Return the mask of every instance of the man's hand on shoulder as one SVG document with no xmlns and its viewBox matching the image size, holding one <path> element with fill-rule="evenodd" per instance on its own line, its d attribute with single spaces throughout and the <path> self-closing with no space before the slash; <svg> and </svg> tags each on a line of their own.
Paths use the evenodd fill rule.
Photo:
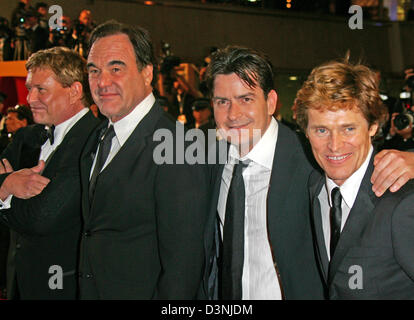
<svg viewBox="0 0 414 320">
<path fill-rule="evenodd" d="M 378 197 L 384 194 L 388 187 L 391 192 L 396 192 L 405 184 L 410 180 L 414 178 L 414 153 L 410 152 L 405 152 L 394 150 L 383 150 L 377 154 L 374 159 L 374 164 L 375 168 L 371 180 L 373 184 L 372 189 Z"/>
<path fill-rule="evenodd" d="M 0 197 L 3 201 L 10 195 L 22 199 L 28 199 L 40 194 L 50 181 L 51 180 L 41 175 L 45 165 L 44 161 L 39 161 L 39 163 L 36 167 L 21 169 L 21 170 L 12 172 L 4 181 L 0 189 Z"/>
</svg>

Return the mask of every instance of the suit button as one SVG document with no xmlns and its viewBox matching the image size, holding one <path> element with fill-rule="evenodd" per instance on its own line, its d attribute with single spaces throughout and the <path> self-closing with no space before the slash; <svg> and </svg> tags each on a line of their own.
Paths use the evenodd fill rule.
<svg viewBox="0 0 414 320">
<path fill-rule="evenodd" d="M 93 277 L 94 276 L 90 274 L 86 274 L 85 277 L 85 278 L 89 279 Z"/>
<path fill-rule="evenodd" d="M 84 236 L 87 237 L 91 236 L 91 232 L 90 231 L 86 231 L 85 233 L 84 231 Z"/>
<path fill-rule="evenodd" d="M 16 244 L 16 249 L 20 249 L 21 248 L 21 244 Z"/>
</svg>

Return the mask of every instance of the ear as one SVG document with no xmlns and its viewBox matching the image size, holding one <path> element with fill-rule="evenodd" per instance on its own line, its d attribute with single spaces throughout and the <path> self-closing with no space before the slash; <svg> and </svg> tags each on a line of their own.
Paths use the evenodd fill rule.
<svg viewBox="0 0 414 320">
<path fill-rule="evenodd" d="M 76 103 L 82 99 L 83 95 L 83 87 L 81 83 L 77 81 L 76 81 L 69 87 L 70 91 L 70 104 L 72 104 Z"/>
<path fill-rule="evenodd" d="M 148 65 L 144 67 L 141 72 L 142 72 L 144 78 L 144 82 L 146 86 L 151 86 L 151 84 L 153 77 L 153 65 Z"/>
<path fill-rule="evenodd" d="M 374 137 L 377 132 L 379 128 L 379 124 L 376 122 L 372 124 L 369 129 L 369 135 L 370 137 Z"/>
<path fill-rule="evenodd" d="M 270 116 L 274 114 L 276 110 L 277 102 L 278 98 L 277 94 L 275 90 L 271 90 L 268 94 L 267 101 L 266 100 L 267 104 L 268 114 Z"/>
</svg>

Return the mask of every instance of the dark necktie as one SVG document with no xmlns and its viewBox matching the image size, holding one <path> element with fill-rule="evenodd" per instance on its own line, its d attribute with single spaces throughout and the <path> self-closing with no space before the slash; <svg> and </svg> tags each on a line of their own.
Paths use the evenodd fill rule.
<svg viewBox="0 0 414 320">
<path fill-rule="evenodd" d="M 102 168 L 106 161 L 110 151 L 112 142 L 112 138 L 115 136 L 115 132 L 113 126 L 114 125 L 110 125 L 100 139 L 98 155 L 97 155 L 94 169 L 90 179 L 89 188 L 89 199 L 91 204 L 93 197 L 98 176 L 101 172 Z"/>
<path fill-rule="evenodd" d="M 335 187 L 331 192 L 332 206 L 330 213 L 331 236 L 330 241 L 330 256 L 332 260 L 340 235 L 341 231 L 341 225 L 342 211 L 341 206 L 342 198 L 339 187 Z"/>
<path fill-rule="evenodd" d="M 226 205 L 225 219 L 223 231 L 222 284 L 222 299 L 229 300 L 242 300 L 242 280 L 244 256 L 244 230 L 245 208 L 245 188 L 242 173 L 247 164 L 240 162 L 234 166 L 232 178 L 228 194 Z"/>
<path fill-rule="evenodd" d="M 47 129 L 46 133 L 51 145 L 53 145 L 54 141 L 54 134 L 55 126 L 53 125 Z"/>
</svg>

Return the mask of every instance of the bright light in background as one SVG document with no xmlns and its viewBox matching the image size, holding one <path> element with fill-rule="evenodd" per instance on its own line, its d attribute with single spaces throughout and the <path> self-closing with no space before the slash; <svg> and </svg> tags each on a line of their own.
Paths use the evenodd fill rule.
<svg viewBox="0 0 414 320">
<path fill-rule="evenodd" d="M 291 76 L 290 75 L 289 80 L 293 81 L 297 81 L 298 79 L 298 77 L 296 76 Z"/>
<path fill-rule="evenodd" d="M 292 1 L 290 0 L 286 0 L 286 7 L 290 9 L 292 5 L 291 4 Z"/>
<path fill-rule="evenodd" d="M 156 4 L 155 3 L 154 1 L 144 1 L 145 6 L 146 5 L 150 5 L 149 6 Z"/>
</svg>

